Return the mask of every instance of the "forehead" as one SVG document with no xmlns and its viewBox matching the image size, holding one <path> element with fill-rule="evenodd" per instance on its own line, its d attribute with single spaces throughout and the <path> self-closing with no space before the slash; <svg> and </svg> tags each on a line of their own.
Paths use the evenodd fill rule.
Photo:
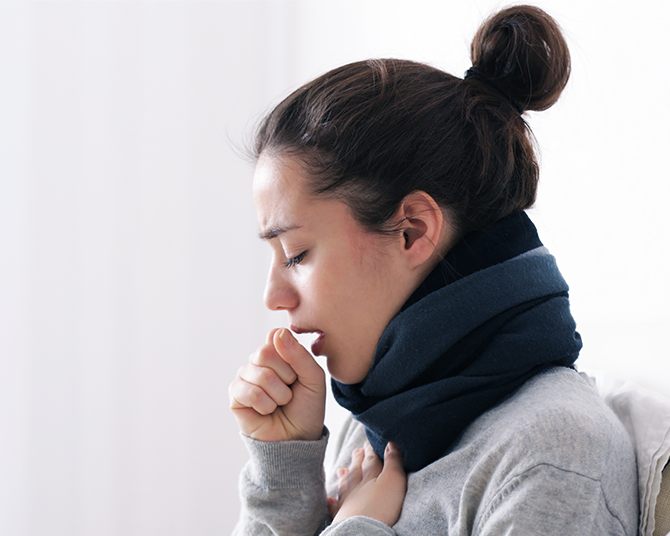
<svg viewBox="0 0 670 536">
<path fill-rule="evenodd" d="M 325 231 L 343 233 L 348 236 L 364 234 L 363 230 L 352 216 L 346 204 L 340 200 L 310 194 L 307 186 L 310 179 L 308 173 L 303 167 L 300 160 L 294 157 L 285 157 L 270 155 L 261 155 L 256 166 L 253 182 L 253 195 L 261 238 L 273 238 L 288 230 L 301 229 L 317 233 Z"/>
<path fill-rule="evenodd" d="M 294 226 L 295 222 L 286 220 L 303 205 L 309 201 L 306 192 L 306 175 L 299 163 L 293 158 L 262 154 L 256 165 L 253 181 L 253 196 L 261 232 L 273 226 L 280 227 Z"/>
<path fill-rule="evenodd" d="M 254 199 L 263 197 L 279 195 L 284 196 L 294 196 L 301 195 L 306 186 L 307 174 L 296 158 L 284 156 L 278 156 L 262 154 L 257 161 L 254 173 L 253 184 Z"/>
</svg>

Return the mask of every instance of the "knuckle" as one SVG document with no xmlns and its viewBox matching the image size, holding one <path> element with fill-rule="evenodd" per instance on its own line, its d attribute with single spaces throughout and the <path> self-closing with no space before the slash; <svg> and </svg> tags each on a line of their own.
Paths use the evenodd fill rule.
<svg viewBox="0 0 670 536">
<path fill-rule="evenodd" d="M 263 415 L 271 414 L 277 407 L 273 400 L 259 387 L 251 385 L 249 392 L 249 397 L 250 405 L 259 413 Z"/>
<path fill-rule="evenodd" d="M 235 393 L 242 393 L 246 387 L 247 383 L 240 375 L 233 380 L 230 385 L 230 390 Z"/>
<path fill-rule="evenodd" d="M 237 408 L 238 404 L 235 398 L 233 390 L 233 385 L 231 384 L 228 389 L 229 408 L 232 409 Z"/>
<path fill-rule="evenodd" d="M 264 383 L 268 383 L 273 381 L 276 377 L 275 372 L 271 369 L 267 367 L 259 367 L 257 371 L 257 378 L 259 382 Z"/>
<path fill-rule="evenodd" d="M 237 382 L 233 382 L 229 387 L 229 409 L 240 409 L 248 406 L 244 398 L 244 386 Z"/>
<path fill-rule="evenodd" d="M 254 352 L 249 355 L 248 362 L 253 364 L 257 358 L 258 355 L 262 348 L 263 347 L 259 347 Z"/>
<path fill-rule="evenodd" d="M 256 365 L 263 366 L 271 361 L 275 351 L 273 346 L 268 345 L 264 345 L 258 349 L 258 351 L 251 355 L 251 362 Z"/>
<path fill-rule="evenodd" d="M 255 385 L 250 384 L 248 388 L 248 392 L 247 396 L 251 405 L 255 406 L 259 404 L 263 399 L 265 395 L 264 391 L 259 387 Z"/>
<path fill-rule="evenodd" d="M 279 406 L 283 406 L 289 403 L 292 399 L 292 391 L 289 389 L 286 390 L 281 392 L 282 393 L 278 396 L 276 401 Z"/>
<path fill-rule="evenodd" d="M 231 396 L 238 392 L 240 384 L 244 381 L 238 376 L 229 384 L 228 388 L 228 392 Z"/>
</svg>

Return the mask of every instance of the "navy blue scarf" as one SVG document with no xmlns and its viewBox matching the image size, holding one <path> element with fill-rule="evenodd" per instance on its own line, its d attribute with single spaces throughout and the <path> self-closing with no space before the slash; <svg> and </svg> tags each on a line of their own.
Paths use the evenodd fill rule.
<svg viewBox="0 0 670 536">
<path fill-rule="evenodd" d="M 581 340 L 569 310 L 568 287 L 557 268 L 554 258 L 542 246 L 534 226 L 525 213 L 519 211 L 485 229 L 469 234 L 451 250 L 413 294 L 381 335 L 370 371 L 361 384 L 349 385 L 332 380 L 333 392 L 339 404 L 350 411 L 366 428 L 367 437 L 381 459 L 388 440 L 395 442 L 404 454 L 406 471 L 417 471 L 447 454 L 451 445 L 472 421 L 511 394 L 531 377 L 552 366 L 572 366 L 581 348 Z"/>
</svg>

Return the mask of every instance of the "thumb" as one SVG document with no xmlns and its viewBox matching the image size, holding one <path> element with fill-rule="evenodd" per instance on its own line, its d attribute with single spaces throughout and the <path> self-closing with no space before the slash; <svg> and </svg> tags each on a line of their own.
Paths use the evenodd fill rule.
<svg viewBox="0 0 670 536">
<path fill-rule="evenodd" d="M 392 442 L 389 442 L 386 447 L 384 454 L 384 462 L 382 470 L 378 478 L 385 480 L 392 480 L 397 483 L 400 482 L 406 483 L 406 474 L 403 466 L 404 462 L 404 456 L 396 444 Z"/>
<path fill-rule="evenodd" d="M 310 353 L 299 343 L 288 329 L 283 328 L 274 333 L 273 338 L 273 343 L 276 350 L 284 361 L 285 361 L 291 366 L 298 377 L 298 381 L 306 387 L 311 388 L 316 388 L 321 386 L 324 381 L 324 373 L 322 368 L 318 364 Z"/>
</svg>

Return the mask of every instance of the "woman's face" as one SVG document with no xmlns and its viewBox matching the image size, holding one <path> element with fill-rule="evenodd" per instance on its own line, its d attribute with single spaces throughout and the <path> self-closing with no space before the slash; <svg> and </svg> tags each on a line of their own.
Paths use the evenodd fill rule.
<svg viewBox="0 0 670 536">
<path fill-rule="evenodd" d="M 261 237 L 271 246 L 273 255 L 265 291 L 265 305 L 272 310 L 287 310 L 292 328 L 295 333 L 318 333 L 318 337 L 312 346 L 313 354 L 326 356 L 328 369 L 333 377 L 343 383 L 357 383 L 363 380 L 369 370 L 377 343 L 384 329 L 412 292 L 414 283 L 396 252 L 396 243 L 393 239 L 365 231 L 353 218 L 343 201 L 308 195 L 306 185 L 307 175 L 296 158 L 261 155 L 256 167 L 253 185 L 254 197 Z"/>
</svg>

